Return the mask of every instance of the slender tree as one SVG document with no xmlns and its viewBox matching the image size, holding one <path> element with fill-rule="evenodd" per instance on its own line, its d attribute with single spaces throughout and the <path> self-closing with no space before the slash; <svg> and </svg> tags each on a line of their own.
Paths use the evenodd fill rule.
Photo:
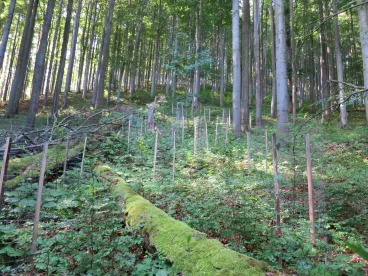
<svg viewBox="0 0 368 276">
<path fill-rule="evenodd" d="M 261 127 L 262 123 L 262 115 L 261 111 L 262 107 L 262 99 L 261 82 L 260 53 L 260 17 L 259 0 L 254 0 L 253 4 L 254 12 L 253 20 L 254 26 L 253 30 L 254 34 L 254 63 L 255 73 L 256 95 L 256 125 L 257 127 Z"/>
<path fill-rule="evenodd" d="M 241 64 L 240 53 L 240 41 L 239 36 L 240 38 L 239 23 L 239 0 L 233 0 L 232 5 L 232 36 L 233 58 L 233 128 L 234 136 L 241 136 L 241 112 L 240 108 L 241 92 L 241 69 L 240 62 Z"/>
<path fill-rule="evenodd" d="M 29 104 L 29 108 L 28 113 L 26 120 L 25 127 L 26 129 L 30 129 L 34 128 L 39 98 L 42 86 L 43 75 L 45 63 L 45 55 L 47 50 L 48 34 L 50 29 L 55 3 L 56 0 L 49 0 L 47 3 L 47 7 L 45 16 L 43 22 L 41 37 L 39 46 L 38 51 L 36 57 L 32 85 L 32 89 L 31 100 Z"/>
<path fill-rule="evenodd" d="M 4 27 L 3 31 L 2 36 L 0 47 L 0 72 L 2 69 L 3 63 L 7 45 L 7 43 L 12 22 L 13 20 L 14 10 L 16 2 L 16 0 L 11 0 L 9 5 L 7 17 Z"/>
<path fill-rule="evenodd" d="M 284 12 L 284 5 L 283 0 L 275 0 L 275 16 L 276 38 L 276 65 L 277 105 L 277 118 L 278 132 L 284 134 L 289 134 L 288 121 L 288 104 L 287 69 L 287 57 L 286 32 Z"/>
</svg>

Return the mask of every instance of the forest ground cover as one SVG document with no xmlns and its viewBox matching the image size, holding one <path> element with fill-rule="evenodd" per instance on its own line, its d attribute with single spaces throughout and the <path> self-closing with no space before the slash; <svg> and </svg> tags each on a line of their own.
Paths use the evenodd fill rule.
<svg viewBox="0 0 368 276">
<path fill-rule="evenodd" d="M 156 177 L 152 179 L 154 133 L 140 133 L 139 124 L 133 129 L 128 153 L 126 118 L 123 129 L 91 143 L 89 150 L 93 157 L 112 166 L 136 191 L 172 216 L 205 233 L 210 237 L 219 239 L 225 246 L 267 262 L 271 265 L 286 272 L 304 275 L 344 275 L 364 275 L 367 271 L 367 264 L 351 250 L 347 248 L 347 241 L 367 246 L 367 234 L 368 133 L 363 116 L 358 111 L 345 129 L 340 129 L 334 117 L 324 125 L 313 119 L 302 128 L 302 133 L 311 132 L 314 149 L 312 154 L 318 207 L 316 211 L 318 240 L 315 246 L 310 243 L 306 194 L 305 159 L 303 141 L 304 136 L 295 139 L 296 150 L 290 145 L 279 150 L 282 190 L 281 216 L 282 220 L 282 236 L 275 237 L 272 162 L 270 149 L 268 159 L 268 170 L 266 174 L 264 129 L 251 129 L 251 171 L 247 171 L 247 138 L 235 139 L 229 131 L 229 142 L 225 145 L 225 123 L 221 124 L 217 144 L 215 144 L 216 117 L 222 117 L 222 110 L 210 104 L 210 96 L 205 96 L 200 100 L 205 103 L 204 108 L 212 108 L 212 118 L 208 123 L 209 150 L 206 149 L 205 138 L 201 131 L 197 154 L 193 154 L 193 120 L 188 109 L 189 118 L 185 122 L 185 140 L 181 142 L 181 129 L 177 128 L 175 179 L 173 180 L 172 106 L 170 101 L 157 106 L 155 119 L 162 132 L 159 139 Z M 128 273 L 170 273 L 170 269 L 163 259 L 145 252 L 141 237 L 129 230 L 125 233 L 123 219 L 115 205 L 116 199 L 110 197 L 106 183 L 101 183 L 87 170 L 86 181 L 72 179 L 77 173 L 72 170 L 67 174 L 71 176 L 66 184 L 47 183 L 51 193 L 43 207 L 46 211 L 43 222 L 43 237 L 48 236 L 50 242 L 40 239 L 40 253 L 36 258 L 36 267 L 43 271 L 55 272 L 78 271 L 86 273 L 94 268 L 87 251 L 83 251 L 83 244 L 91 240 L 91 233 L 101 236 L 101 254 L 94 259 L 95 263 L 100 262 L 102 271 L 114 275 L 107 263 L 112 260 L 111 253 L 119 251 L 119 262 L 131 261 Z M 14 223 L 8 223 L 4 215 L 1 233 L 8 243 L 2 246 L 1 254 L 11 257 L 17 264 L 26 263 L 24 258 L 30 235 L 30 214 L 26 212 L 35 202 L 29 199 L 35 186 L 30 183 L 8 192 L 8 215 L 13 215 Z M 104 243 L 124 238 L 120 248 L 103 248 Z M 267 117 L 266 110 L 264 116 L 269 136 L 274 130 L 274 119 Z M 65 198 L 73 198 L 75 206 L 61 204 Z M 93 225 L 86 218 L 91 218 L 91 209 L 97 223 Z M 74 240 L 79 241 L 66 249 L 65 245 Z M 76 256 L 73 261 L 65 257 L 71 253 Z M 302 112 L 299 116 L 300 121 L 306 121 Z M 194 116 L 203 117 L 203 113 L 194 112 Z M 137 107 L 143 115 L 145 106 Z M 66 241 L 64 245 L 60 242 L 61 234 Z M 178 101 L 185 103 L 185 98 L 179 96 Z M 73 184 L 76 189 L 64 189 Z M 48 257 L 47 268 L 42 266 Z M 301 129 L 296 127 L 291 133 L 295 133 Z M 111 217 L 104 217 L 105 213 L 111 213 Z M 18 223 L 24 219 L 29 222 Z M 137 103 L 143 103 L 137 97 Z"/>
</svg>

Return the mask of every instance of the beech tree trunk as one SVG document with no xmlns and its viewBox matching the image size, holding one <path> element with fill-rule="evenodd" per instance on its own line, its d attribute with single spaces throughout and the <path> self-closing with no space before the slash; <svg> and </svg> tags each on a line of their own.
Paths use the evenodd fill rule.
<svg viewBox="0 0 368 276">
<path fill-rule="evenodd" d="M 54 117 L 58 116 L 58 109 L 59 95 L 61 91 L 64 73 L 66 56 L 67 48 L 69 37 L 71 18 L 73 2 L 73 0 L 68 0 L 67 10 L 65 23 L 63 36 L 63 40 L 60 58 L 60 61 L 57 76 L 54 92 L 53 98 L 52 115 Z"/>
<path fill-rule="evenodd" d="M 32 41 L 34 30 L 35 21 L 38 7 L 39 0 L 30 0 L 28 4 L 27 11 L 26 19 L 23 32 L 18 58 L 15 74 L 12 84 L 10 94 L 8 105 L 6 111 L 5 116 L 12 116 L 18 113 L 18 109 L 19 101 L 22 93 L 26 78 L 27 68 L 30 56 L 31 49 L 32 45 Z"/>
<path fill-rule="evenodd" d="M 220 7 L 220 12 L 219 29 L 220 50 L 219 57 L 220 77 L 220 107 L 224 107 L 224 93 L 225 87 L 224 83 L 225 81 L 224 77 L 225 77 L 224 67 L 225 47 L 225 34 L 224 36 L 222 13 L 221 9 Z M 221 7 L 222 1 L 223 0 L 218 0 L 220 1 L 220 5 Z"/>
<path fill-rule="evenodd" d="M 0 47 L 0 72 L 2 69 L 3 63 L 7 45 L 7 43 L 12 22 L 13 20 L 14 10 L 16 2 L 16 0 L 11 0 L 8 10 L 7 18 L 5 23 L 3 31 L 2 36 Z"/>
<path fill-rule="evenodd" d="M 276 64 L 277 104 L 277 120 L 278 132 L 286 135 L 289 133 L 288 122 L 288 102 L 287 69 L 287 59 L 286 55 L 287 51 L 286 38 L 286 32 L 284 12 L 284 5 L 283 0 L 275 0 L 275 16 L 276 38 Z"/>
<path fill-rule="evenodd" d="M 262 102 L 261 81 L 260 58 L 260 19 L 259 0 L 254 0 L 253 4 L 254 12 L 254 30 L 253 28 L 254 34 L 254 58 L 256 89 L 256 125 L 257 127 L 261 127 L 262 123 L 262 116 L 261 112 L 262 106 Z"/>
<path fill-rule="evenodd" d="M 46 12 L 43 23 L 42 30 L 41 39 L 38 51 L 36 56 L 32 86 L 32 93 L 25 125 L 25 129 L 32 129 L 34 128 L 38 106 L 39 96 L 41 91 L 42 85 L 43 75 L 45 63 L 45 56 L 47 49 L 48 35 L 51 25 L 52 18 L 55 4 L 55 0 L 49 0 L 47 3 L 47 7 Z"/>
<path fill-rule="evenodd" d="M 249 0 L 244 0 L 243 5 L 242 14 L 243 12 L 242 29 L 242 90 L 242 96 L 243 114 L 242 123 L 244 127 L 244 130 L 248 130 L 249 126 L 249 66 L 250 36 L 250 5 Z"/>
<path fill-rule="evenodd" d="M 70 54 L 69 59 L 68 68 L 66 78 L 65 91 L 64 91 L 62 108 L 66 108 L 67 106 L 67 100 L 68 94 L 70 90 L 72 77 L 74 66 L 74 62 L 76 49 L 78 34 L 80 18 L 82 6 L 82 0 L 78 0 L 78 4 L 76 13 L 75 17 L 73 33 L 72 37 Z"/>
<path fill-rule="evenodd" d="M 276 118 L 277 114 L 277 102 L 276 81 L 276 58 L 275 53 L 276 49 L 275 40 L 275 34 L 274 17 L 273 4 L 271 0 L 270 5 L 270 30 L 271 44 L 271 48 L 272 78 L 272 90 L 271 111 L 271 116 L 272 118 Z"/>
<path fill-rule="evenodd" d="M 291 77 L 292 98 L 292 106 L 293 120 L 293 124 L 296 124 L 297 119 L 296 106 L 297 106 L 296 101 L 296 83 L 297 83 L 295 54 L 295 46 L 294 23 L 294 0 L 290 0 L 290 35 L 291 61 L 292 72 Z"/>
<path fill-rule="evenodd" d="M 347 123 L 347 114 L 346 105 L 344 102 L 344 83 L 343 85 L 344 77 L 343 79 L 344 74 L 344 70 L 342 58 L 340 39 L 340 36 L 338 20 L 338 16 L 335 16 L 333 20 L 334 26 L 335 44 L 335 48 L 336 62 L 338 83 L 339 91 L 340 113 L 340 121 L 341 127 L 343 127 L 348 124 Z M 338 0 L 333 0 L 333 4 L 334 12 L 336 13 L 338 12 L 337 1 Z"/>
<path fill-rule="evenodd" d="M 240 61 L 241 63 L 240 52 L 240 42 L 239 35 L 240 37 L 239 24 L 239 0 L 232 0 L 232 36 L 233 58 L 233 97 L 232 95 L 233 103 L 233 130 L 234 136 L 239 137 L 241 134 L 241 112 L 240 108 L 241 92 L 241 68 Z"/>
<path fill-rule="evenodd" d="M 98 90 L 95 108 L 97 108 L 102 105 L 104 96 L 104 85 L 107 68 L 109 55 L 110 38 L 111 34 L 112 25 L 113 11 L 114 13 L 115 0 L 109 0 L 109 5 L 107 19 L 105 25 L 105 35 L 103 44 L 101 67 L 99 74 L 98 85 Z"/>
<path fill-rule="evenodd" d="M 201 41 L 201 35 L 200 22 L 201 10 L 202 0 L 199 0 L 197 4 L 196 11 L 196 36 L 195 34 L 196 39 L 195 58 L 195 71 L 194 75 L 193 92 L 192 108 L 195 109 L 199 108 L 199 99 L 198 99 L 200 88 L 200 72 L 199 57 Z"/>
<path fill-rule="evenodd" d="M 368 89 L 368 21 L 367 8 L 367 4 L 363 5 L 358 8 L 359 23 L 360 37 L 362 55 L 363 65 L 364 88 Z M 368 92 L 366 91 L 364 96 L 365 102 L 366 121 L 368 126 Z M 363 2 L 363 0 L 359 0 L 359 4 Z"/>
</svg>

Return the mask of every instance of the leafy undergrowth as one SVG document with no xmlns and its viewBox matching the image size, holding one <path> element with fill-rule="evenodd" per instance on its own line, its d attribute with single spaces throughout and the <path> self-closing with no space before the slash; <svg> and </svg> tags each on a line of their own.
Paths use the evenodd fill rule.
<svg viewBox="0 0 368 276">
<path fill-rule="evenodd" d="M 26 183 L 5 194 L 7 203 L 0 216 L 0 270 L 3 275 L 159 275 L 167 275 L 172 272 L 170 264 L 166 263 L 164 258 L 148 247 L 144 238 L 138 234 L 137 229 L 126 226 L 118 200 L 111 195 L 109 184 L 101 182 L 91 173 L 88 165 L 89 159 L 82 179 L 79 169 L 69 170 L 64 184 L 63 178 L 47 184 L 44 188 L 39 237 L 37 244 L 37 251 L 30 255 L 29 248 L 32 239 L 33 215 L 38 184 L 34 183 Z"/>
<path fill-rule="evenodd" d="M 160 129 L 156 174 L 152 179 L 154 133 L 138 134 L 132 133 L 130 137 L 129 154 L 124 149 L 127 143 L 126 136 L 111 137 L 99 145 L 100 151 L 98 158 L 112 165 L 132 187 L 146 198 L 175 218 L 184 221 L 197 230 L 207 233 L 208 237 L 217 238 L 226 246 L 266 262 L 289 273 L 296 273 L 302 275 L 365 275 L 367 271 L 367 264 L 346 246 L 348 242 L 366 246 L 367 220 L 367 153 L 364 149 L 367 131 L 353 123 L 351 129 L 341 130 L 330 125 L 319 131 L 313 130 L 314 145 L 319 147 L 320 152 L 314 152 L 313 162 L 317 186 L 316 192 L 318 204 L 324 205 L 316 211 L 317 241 L 315 245 L 310 242 L 305 167 L 305 147 L 304 140 L 298 144 L 299 149 L 293 153 L 291 145 L 280 151 L 280 165 L 282 188 L 281 216 L 282 220 L 282 236 L 275 236 L 273 180 L 270 149 L 268 159 L 268 173 L 265 173 L 265 160 L 264 131 L 255 129 L 252 133 L 252 160 L 251 173 L 247 169 L 246 138 L 238 139 L 231 137 L 229 143 L 224 145 L 224 132 L 215 145 L 215 126 L 214 119 L 208 123 L 209 133 L 209 151 L 202 145 L 197 154 L 193 154 L 193 133 L 192 120 L 185 124 L 185 138 L 181 140 L 181 130 L 177 128 L 175 178 L 172 167 L 173 155 L 171 129 L 167 126 L 170 121 L 171 108 L 158 108 L 156 116 Z M 344 131 L 356 134 L 346 137 L 347 148 L 338 155 L 343 158 L 336 159 L 328 149 L 329 143 L 336 143 L 329 137 Z M 336 166 L 341 166 L 346 175 L 340 175 L 334 171 Z M 217 115 L 221 117 L 221 112 L 217 110 Z M 273 125 L 269 124 L 271 133 Z"/>
</svg>

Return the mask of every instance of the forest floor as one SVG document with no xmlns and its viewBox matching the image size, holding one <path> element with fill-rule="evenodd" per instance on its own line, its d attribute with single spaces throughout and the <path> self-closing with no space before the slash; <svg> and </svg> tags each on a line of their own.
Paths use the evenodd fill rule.
<svg viewBox="0 0 368 276">
<path fill-rule="evenodd" d="M 169 98 L 156 106 L 155 121 L 160 130 L 155 176 L 152 175 L 155 138 L 154 132 L 144 131 L 146 104 L 150 102 L 148 91 L 140 91 L 133 102 L 123 100 L 120 104 L 130 106 L 135 113 L 122 119 L 122 128 L 111 130 L 107 136 L 91 135 L 87 148 L 84 177 L 80 177 L 80 159 L 74 159 L 64 179 L 59 173 L 47 183 L 44 196 L 41 239 L 38 244 L 40 250 L 33 261 L 38 274 L 73 273 L 86 273 L 118 275 L 172 275 L 178 273 L 160 254 L 146 251 L 144 238 L 126 225 L 116 199 L 109 191 L 109 185 L 94 175 L 92 169 L 96 161 L 108 164 L 140 194 L 171 216 L 204 233 L 209 237 L 218 239 L 227 247 L 266 262 L 270 265 L 287 273 L 302 275 L 367 275 L 368 264 L 348 247 L 350 243 L 368 247 L 368 130 L 364 121 L 364 113 L 359 109 L 349 111 L 349 126 L 339 129 L 337 114 L 323 124 L 305 110 L 298 114 L 298 124 L 291 128 L 291 137 L 278 151 L 281 206 L 282 235 L 275 236 L 271 133 L 276 131 L 275 120 L 269 116 L 269 98 L 264 101 L 263 128 L 252 128 L 249 146 L 246 137 L 235 138 L 227 125 L 231 94 L 226 97 L 227 108 L 222 109 L 212 104 L 209 92 L 201 98 L 202 108 L 192 114 L 185 97 L 179 94 L 175 103 L 183 104 L 184 108 L 176 108 Z M 19 186 L 6 191 L 6 205 L 0 216 L 1 257 L 0 267 L 4 273 L 20 273 L 29 270 L 30 262 L 27 248 L 30 242 L 32 225 L 32 214 L 37 186 L 37 175 Z M 317 241 L 315 245 L 310 242 L 305 152 L 305 133 L 311 133 Z M 10 120 L 0 120 L 0 134 L 19 131 L 24 121 L 27 105 L 26 101 L 20 105 L 20 115 Z M 90 99 L 81 100 L 80 94 L 71 93 L 70 106 L 61 113 L 61 117 L 83 109 L 89 109 Z M 37 127 L 45 126 L 49 109 L 45 108 L 39 114 Z M 196 153 L 194 153 L 194 117 L 198 117 Z M 174 143 L 173 129 L 175 129 L 175 150 Z"/>
</svg>

